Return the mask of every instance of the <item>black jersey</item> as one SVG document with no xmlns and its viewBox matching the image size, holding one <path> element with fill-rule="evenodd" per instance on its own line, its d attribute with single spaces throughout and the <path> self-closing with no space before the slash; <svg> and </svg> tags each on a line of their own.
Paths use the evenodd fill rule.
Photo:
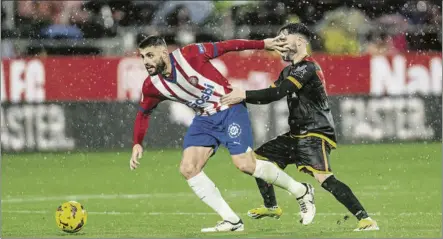
<svg viewBox="0 0 443 239">
<path fill-rule="evenodd" d="M 335 127 L 331 112 L 329 105 L 327 94 L 325 89 L 323 72 L 318 64 L 310 57 L 305 57 L 302 61 L 288 66 L 283 69 L 279 77 L 271 87 L 267 89 L 251 91 L 246 91 L 246 102 L 256 104 L 266 104 L 280 99 L 287 95 L 287 99 L 289 110 L 289 117 L 288 122 L 290 126 L 291 134 L 296 135 L 319 134 L 326 137 L 335 142 L 336 140 Z"/>
</svg>

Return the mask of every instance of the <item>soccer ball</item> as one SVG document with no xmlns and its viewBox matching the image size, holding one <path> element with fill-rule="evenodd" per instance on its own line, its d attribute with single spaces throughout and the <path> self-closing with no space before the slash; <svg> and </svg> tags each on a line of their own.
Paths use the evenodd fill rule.
<svg viewBox="0 0 443 239">
<path fill-rule="evenodd" d="M 83 206 L 79 203 L 75 201 L 70 201 L 64 203 L 57 208 L 55 217 L 57 226 L 62 230 L 69 233 L 74 233 L 79 231 L 83 228 L 86 223 L 87 219 L 87 213 Z"/>
</svg>

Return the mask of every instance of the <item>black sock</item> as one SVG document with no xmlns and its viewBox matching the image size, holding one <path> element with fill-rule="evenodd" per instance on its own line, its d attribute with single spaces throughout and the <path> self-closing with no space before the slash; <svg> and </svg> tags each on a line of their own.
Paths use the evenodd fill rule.
<svg viewBox="0 0 443 239">
<path fill-rule="evenodd" d="M 332 175 L 325 180 L 321 185 L 324 189 L 328 191 L 341 203 L 359 220 L 360 220 L 369 216 L 350 188 L 345 184 L 338 180 Z"/>
<path fill-rule="evenodd" d="M 273 185 L 268 183 L 262 179 L 256 178 L 256 181 L 259 188 L 261 194 L 264 200 L 264 203 L 265 207 L 270 208 L 278 205 L 277 204 L 277 203 Z"/>
</svg>

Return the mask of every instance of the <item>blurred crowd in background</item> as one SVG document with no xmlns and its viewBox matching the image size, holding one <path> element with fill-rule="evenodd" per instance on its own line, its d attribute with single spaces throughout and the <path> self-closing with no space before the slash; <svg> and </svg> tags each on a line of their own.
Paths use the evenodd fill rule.
<svg viewBox="0 0 443 239">
<path fill-rule="evenodd" d="M 113 39 L 122 41 L 121 46 L 127 52 L 133 52 L 140 40 L 147 35 L 163 34 L 168 44 L 183 45 L 195 42 L 215 41 L 234 38 L 261 39 L 275 35 L 279 27 L 289 22 L 301 22 L 306 24 L 315 32 L 316 36 L 311 45 L 311 50 L 317 52 L 326 52 L 330 54 L 393 54 L 411 51 L 441 51 L 442 39 L 441 27 L 442 21 L 442 1 L 365 0 L 279 1 L 125 1 L 118 0 L 60 1 L 45 1 L 31 0 L 2 2 L 2 39 L 15 39 L 10 41 L 2 41 L 2 57 L 15 57 L 25 54 L 101 54 L 102 50 L 96 45 L 86 43 L 104 39 Z M 17 50 L 18 42 L 34 42 L 24 51 Z M 55 46 L 49 40 L 67 40 L 74 43 Z M 76 41 L 83 44 L 75 44 Z"/>
</svg>

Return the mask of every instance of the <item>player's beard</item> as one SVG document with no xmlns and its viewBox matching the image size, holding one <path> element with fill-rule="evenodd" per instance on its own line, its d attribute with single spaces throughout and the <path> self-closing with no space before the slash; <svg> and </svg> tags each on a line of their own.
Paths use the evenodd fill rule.
<svg viewBox="0 0 443 239">
<path fill-rule="evenodd" d="M 154 76 L 156 75 L 164 72 L 166 68 L 166 63 L 162 60 L 164 59 L 158 58 L 160 59 L 156 62 L 155 71 L 153 73 L 149 73 L 148 67 L 145 68 L 147 69 L 149 74 L 151 75 L 149 76 Z"/>
</svg>

